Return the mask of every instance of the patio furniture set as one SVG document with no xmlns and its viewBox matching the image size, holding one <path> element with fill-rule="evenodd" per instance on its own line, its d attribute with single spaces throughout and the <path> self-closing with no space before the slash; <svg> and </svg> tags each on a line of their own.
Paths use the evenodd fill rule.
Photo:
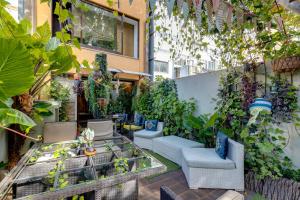
<svg viewBox="0 0 300 200">
<path fill-rule="evenodd" d="M 244 146 L 228 138 L 228 152 L 226 158 L 221 158 L 216 152 L 214 148 L 204 148 L 204 144 L 193 141 L 176 136 L 163 136 L 163 122 L 160 122 L 156 131 L 142 130 L 134 132 L 134 143 L 140 147 L 146 149 L 148 149 L 176 163 L 181 166 L 189 186 L 191 189 L 204 188 L 234 189 L 238 191 L 244 191 Z"/>
<path fill-rule="evenodd" d="M 93 156 L 87 156 L 84 154 L 78 140 L 71 140 L 55 143 L 40 143 L 36 144 L 28 151 L 15 168 L 10 171 L 10 172 L 0 184 L 0 199 L 6 199 L 11 193 L 13 199 L 47 199 L 51 200 L 80 198 L 101 200 L 104 199 L 124 199 L 131 200 L 138 199 L 138 179 L 160 173 L 166 172 L 166 167 L 156 159 L 141 149 L 125 137 L 113 132 L 113 128 L 112 121 L 92 121 L 88 123 L 88 127 L 95 129 L 95 137 L 93 143 L 97 153 Z M 66 132 L 74 130 L 71 123 L 61 128 Z M 55 126 L 57 132 L 53 133 L 61 140 L 62 135 L 57 135 L 60 129 Z M 71 139 L 74 135 L 70 133 L 66 139 Z M 58 152 L 65 152 L 61 156 L 57 156 Z"/>
</svg>

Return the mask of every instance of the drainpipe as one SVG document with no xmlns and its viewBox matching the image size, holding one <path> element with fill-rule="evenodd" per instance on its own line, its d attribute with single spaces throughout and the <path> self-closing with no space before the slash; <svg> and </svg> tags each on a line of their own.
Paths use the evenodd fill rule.
<svg viewBox="0 0 300 200">
<path fill-rule="evenodd" d="M 151 74 L 150 80 L 153 81 L 154 77 L 154 27 L 153 12 L 150 6 L 149 5 L 150 9 L 149 14 L 150 19 L 149 28 L 149 33 L 148 50 L 148 69 L 150 76 Z"/>
</svg>

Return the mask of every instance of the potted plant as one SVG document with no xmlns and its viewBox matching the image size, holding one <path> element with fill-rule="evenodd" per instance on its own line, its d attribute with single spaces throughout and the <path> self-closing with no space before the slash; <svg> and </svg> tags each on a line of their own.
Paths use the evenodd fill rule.
<svg viewBox="0 0 300 200">
<path fill-rule="evenodd" d="M 96 149 L 94 148 L 93 141 L 95 135 L 94 130 L 88 128 L 86 129 L 82 132 L 80 140 L 85 144 L 84 154 L 87 156 L 92 156 L 96 154 Z"/>
</svg>

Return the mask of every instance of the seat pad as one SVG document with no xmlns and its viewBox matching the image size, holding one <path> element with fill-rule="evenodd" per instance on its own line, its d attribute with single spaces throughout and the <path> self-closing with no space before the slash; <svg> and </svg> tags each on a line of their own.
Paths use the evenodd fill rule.
<svg viewBox="0 0 300 200">
<path fill-rule="evenodd" d="M 144 129 L 139 131 L 134 132 L 134 137 L 146 138 L 150 139 L 158 137 L 160 137 L 162 133 L 162 131 L 149 131 Z"/>
<path fill-rule="evenodd" d="M 182 138 L 177 136 L 163 136 L 165 137 L 161 137 L 153 139 L 153 151 L 159 154 L 176 163 L 180 165 L 182 164 L 182 157 L 181 152 L 182 148 L 199 148 L 204 147 L 204 145 L 200 143 Z"/>
<path fill-rule="evenodd" d="M 182 151 L 183 158 L 186 163 L 189 167 L 196 168 L 218 169 L 235 169 L 235 165 L 234 161 L 230 160 L 229 158 L 223 159 L 219 157 L 214 148 L 183 148 Z"/>
</svg>

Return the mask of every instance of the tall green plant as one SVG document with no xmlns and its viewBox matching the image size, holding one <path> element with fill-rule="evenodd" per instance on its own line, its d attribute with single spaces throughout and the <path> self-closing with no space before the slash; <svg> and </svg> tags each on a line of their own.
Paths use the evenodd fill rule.
<svg viewBox="0 0 300 200">
<path fill-rule="evenodd" d="M 96 70 L 91 73 L 88 77 L 88 79 L 85 83 L 85 97 L 88 102 L 89 106 L 89 110 L 93 115 L 94 118 L 98 119 L 102 118 L 106 118 L 108 113 L 108 107 L 109 99 L 111 91 L 112 83 L 111 84 L 112 79 L 111 75 L 107 70 L 107 64 L 106 55 L 104 54 L 98 54 L 97 53 L 95 62 L 96 68 Z M 105 101 L 103 105 L 99 105 L 101 99 Z"/>
<path fill-rule="evenodd" d="M 67 109 L 68 103 L 70 99 L 70 89 L 66 87 L 65 87 L 60 83 L 57 81 L 55 80 L 51 82 L 50 89 L 50 97 L 57 101 L 60 101 L 61 103 L 61 107 L 59 110 L 59 121 L 68 121 Z"/>
<path fill-rule="evenodd" d="M 136 111 L 140 113 L 146 117 L 146 119 L 156 119 L 164 122 L 164 134 L 167 135 L 181 134 L 182 136 L 186 136 L 184 133 L 186 132 L 183 125 L 184 117 L 194 112 L 196 107 L 194 100 L 184 101 L 179 100 L 177 93 L 176 85 L 174 80 L 162 79 L 158 80 L 151 85 L 143 83 L 145 85 L 141 85 L 140 93 L 135 100 L 135 105 Z"/>
</svg>

